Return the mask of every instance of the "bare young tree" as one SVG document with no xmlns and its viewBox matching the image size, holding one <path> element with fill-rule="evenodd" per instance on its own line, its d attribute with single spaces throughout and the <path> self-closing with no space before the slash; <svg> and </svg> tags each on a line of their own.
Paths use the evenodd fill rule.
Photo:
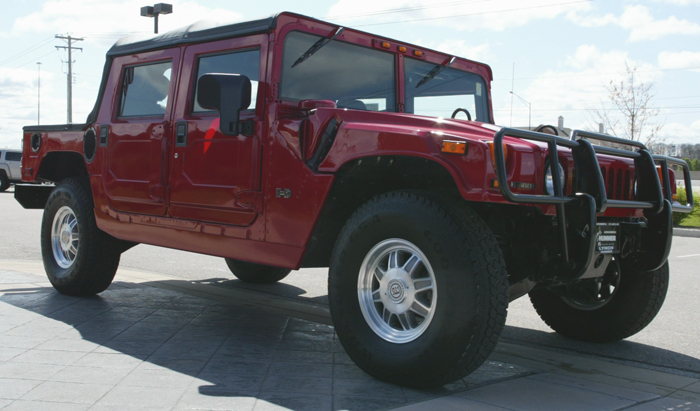
<svg viewBox="0 0 700 411">
<path fill-rule="evenodd" d="M 648 145 L 659 140 L 658 134 L 664 124 L 652 121 L 661 111 L 648 105 L 655 95 L 652 90 L 653 84 L 640 82 L 636 76 L 637 67 L 630 67 L 626 61 L 624 78 L 618 82 L 611 80 L 606 87 L 609 100 L 612 104 L 612 108 L 607 108 L 603 101 L 600 108 L 594 108 L 589 111 L 588 120 L 596 124 L 595 130 L 597 130 L 597 124 L 603 123 L 607 133 L 617 137 L 640 141 Z"/>
</svg>

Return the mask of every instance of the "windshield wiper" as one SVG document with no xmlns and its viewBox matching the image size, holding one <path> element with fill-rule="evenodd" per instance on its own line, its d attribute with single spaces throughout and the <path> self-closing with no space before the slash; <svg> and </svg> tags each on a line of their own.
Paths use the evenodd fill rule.
<svg viewBox="0 0 700 411">
<path fill-rule="evenodd" d="M 416 86 L 416 88 L 418 88 L 426 83 L 435 77 L 442 71 L 446 68 L 453 64 L 456 60 L 456 57 L 452 57 L 452 59 L 445 65 L 438 65 L 436 66 L 424 77 L 421 80 Z"/>
<path fill-rule="evenodd" d="M 322 38 L 314 44 L 296 60 L 292 66 L 292 68 L 305 61 L 306 60 L 327 44 L 334 39 L 344 31 L 344 27 L 339 27 L 335 33 L 330 37 Z"/>
</svg>

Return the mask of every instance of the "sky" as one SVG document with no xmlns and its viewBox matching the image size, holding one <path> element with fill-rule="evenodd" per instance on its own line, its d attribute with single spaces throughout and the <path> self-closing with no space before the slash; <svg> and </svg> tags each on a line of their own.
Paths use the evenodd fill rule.
<svg viewBox="0 0 700 411">
<path fill-rule="evenodd" d="M 637 68 L 637 80 L 652 86 L 651 108 L 660 110 L 653 122 L 663 125 L 660 135 L 668 143 L 700 144 L 700 0 L 358 0 L 300 0 L 293 2 L 277 0 L 248 1 L 228 0 L 172 0 L 173 13 L 159 17 L 160 33 L 203 20 L 234 22 L 266 17 L 281 11 L 294 12 L 489 64 L 493 70 L 492 99 L 496 124 L 506 126 L 527 126 L 530 113 L 532 125 L 557 124 L 558 116 L 563 116 L 565 128 L 596 129 L 591 110 L 611 107 L 606 86 L 621 80 L 627 66 Z M 4 7 L 0 22 L 0 147 L 20 148 L 23 125 L 66 123 L 67 51 L 56 47 L 68 45 L 55 35 L 83 38 L 72 45 L 83 49 L 73 51 L 73 123 L 84 122 L 96 99 L 106 52 L 117 39 L 132 33 L 153 33 L 153 19 L 140 16 L 140 7 L 149 5 L 142 0 L 2 0 Z"/>
</svg>

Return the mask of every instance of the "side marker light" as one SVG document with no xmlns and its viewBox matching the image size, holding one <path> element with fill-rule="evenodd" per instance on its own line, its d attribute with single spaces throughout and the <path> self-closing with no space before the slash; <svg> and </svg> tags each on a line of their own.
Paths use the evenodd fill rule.
<svg viewBox="0 0 700 411">
<path fill-rule="evenodd" d="M 445 153 L 465 155 L 467 150 L 467 143 L 462 141 L 458 141 L 444 140 L 442 143 L 442 147 L 441 151 Z"/>
</svg>

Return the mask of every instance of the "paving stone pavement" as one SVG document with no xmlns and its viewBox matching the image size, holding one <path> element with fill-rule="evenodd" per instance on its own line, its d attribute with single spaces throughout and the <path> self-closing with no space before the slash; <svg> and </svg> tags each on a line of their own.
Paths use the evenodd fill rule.
<svg viewBox="0 0 700 411">
<path fill-rule="evenodd" d="M 561 354 L 546 354 L 539 361 L 533 349 L 517 351 L 502 343 L 489 361 L 467 378 L 434 390 L 425 391 L 409 389 L 375 380 L 355 366 L 339 343 L 332 327 L 272 311 L 208 299 L 130 281 L 117 281 L 105 292 L 90 298 L 73 298 L 56 293 L 45 278 L 34 274 L 0 269 L 0 410 L 377 410 L 388 409 L 415 410 L 571 410 L 700 411 L 700 380 L 647 371 L 634 378 L 626 368 L 621 378 L 603 364 L 574 360 L 560 373 Z"/>
<path fill-rule="evenodd" d="M 332 327 L 247 307 L 224 304 L 152 287 L 116 282 L 105 292 L 93 298 L 76 298 L 57 294 L 46 280 L 34 274 L 0 270 L 0 408 L 7 410 L 21 409 L 120 410 L 128 409 L 169 410 L 209 409 L 214 410 L 262 410 L 285 409 L 308 410 L 375 410 L 395 407 L 463 390 L 483 383 L 531 373 L 525 368 L 494 361 L 489 362 L 468 378 L 435 390 L 419 391 L 377 381 L 357 368 L 339 344 Z"/>
</svg>

